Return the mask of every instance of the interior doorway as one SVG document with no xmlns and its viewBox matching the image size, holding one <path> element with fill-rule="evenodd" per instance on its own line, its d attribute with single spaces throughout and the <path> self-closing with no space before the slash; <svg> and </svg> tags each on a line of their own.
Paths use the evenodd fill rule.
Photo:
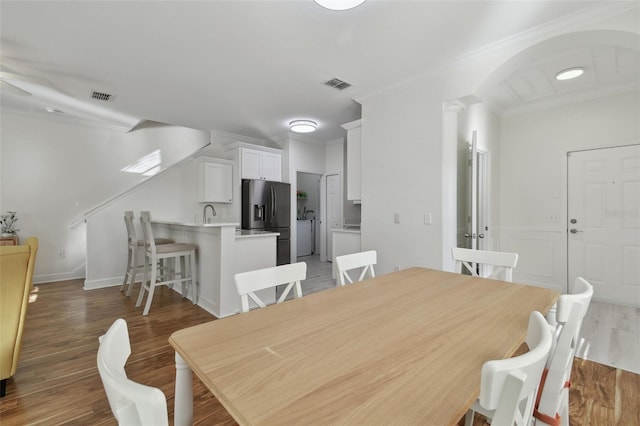
<svg viewBox="0 0 640 426">
<path fill-rule="evenodd" d="M 459 145 L 458 154 L 457 190 L 458 196 L 457 204 L 458 210 L 457 247 L 479 250 L 488 250 L 489 219 L 488 210 L 488 173 L 489 169 L 488 158 L 488 153 L 478 148 L 477 131 L 473 130 L 472 134 L 471 143 L 464 141 Z M 488 271 L 476 271 L 481 275 Z"/>
<path fill-rule="evenodd" d="M 577 276 L 583 277 L 594 286 L 594 299 L 615 303 L 640 307 L 640 219 L 640 145 L 624 146 L 568 152 L 567 157 L 568 188 L 567 213 L 568 286 L 572 284 Z"/>
<path fill-rule="evenodd" d="M 297 256 L 302 257 L 320 253 L 321 245 L 319 234 L 319 229 L 320 213 L 322 208 L 321 203 L 321 198 L 320 183 L 322 178 L 321 174 L 301 172 L 297 172 L 296 204 L 297 228 L 296 240 L 297 248 Z"/>
<path fill-rule="evenodd" d="M 462 248 L 479 249 L 487 249 L 486 238 L 489 230 L 488 221 L 488 153 L 477 148 L 477 133 L 474 129 L 470 143 L 464 142 L 458 152 L 458 176 L 457 183 L 458 203 L 458 219 L 457 246 Z"/>
</svg>

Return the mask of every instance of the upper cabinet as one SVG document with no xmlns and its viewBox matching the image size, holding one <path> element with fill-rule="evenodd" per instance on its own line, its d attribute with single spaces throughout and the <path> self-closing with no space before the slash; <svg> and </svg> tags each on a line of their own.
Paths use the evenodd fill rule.
<svg viewBox="0 0 640 426">
<path fill-rule="evenodd" d="M 347 194 L 347 199 L 353 201 L 356 203 L 360 202 L 361 198 L 361 120 L 358 120 L 342 125 L 342 127 L 347 130 L 347 168 L 346 172 Z"/>
<path fill-rule="evenodd" d="M 282 181 L 282 157 L 280 153 L 270 152 L 245 148 L 240 148 L 240 157 L 241 177 L 244 179 L 256 179 L 274 181 Z"/>
<path fill-rule="evenodd" d="M 198 202 L 226 203 L 232 203 L 233 197 L 233 168 L 232 163 L 224 160 L 210 159 L 203 158 L 198 166 Z"/>
<path fill-rule="evenodd" d="M 224 151 L 228 153 L 230 159 L 234 160 L 239 167 L 239 171 L 235 174 L 242 179 L 251 179 L 275 181 L 282 182 L 282 150 L 280 149 L 255 145 L 243 142 L 236 142 L 227 146 Z"/>
</svg>

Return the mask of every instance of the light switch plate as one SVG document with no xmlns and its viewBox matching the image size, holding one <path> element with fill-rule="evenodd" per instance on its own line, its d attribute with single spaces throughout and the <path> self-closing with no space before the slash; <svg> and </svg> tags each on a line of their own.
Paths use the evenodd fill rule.
<svg viewBox="0 0 640 426">
<path fill-rule="evenodd" d="M 400 217 L 399 213 L 394 213 L 394 222 L 395 224 L 399 224 L 400 222 Z"/>
<path fill-rule="evenodd" d="M 424 213 L 424 224 L 427 225 L 431 225 L 432 223 L 432 215 L 429 211 L 428 213 Z"/>
</svg>

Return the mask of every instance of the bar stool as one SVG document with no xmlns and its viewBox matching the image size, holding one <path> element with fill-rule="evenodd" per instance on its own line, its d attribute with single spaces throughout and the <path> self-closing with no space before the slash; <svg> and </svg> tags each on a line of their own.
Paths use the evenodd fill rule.
<svg viewBox="0 0 640 426">
<path fill-rule="evenodd" d="M 136 233 L 133 221 L 134 217 L 133 211 L 124 211 L 124 219 L 127 231 L 128 243 L 128 254 L 126 271 L 120 291 L 123 292 L 128 280 L 129 283 L 126 294 L 127 297 L 131 295 L 132 290 L 138 269 L 144 266 L 142 263 L 138 264 L 138 252 L 140 248 L 144 248 L 144 240 L 137 239 Z M 165 238 L 156 238 L 154 242 L 158 245 L 171 243 L 175 240 Z"/>
<path fill-rule="evenodd" d="M 149 292 L 142 315 L 148 315 L 155 288 L 160 285 L 166 285 L 172 288 L 174 284 L 180 283 L 182 287 L 182 296 L 186 298 L 185 283 L 189 283 L 193 305 L 196 305 L 195 273 L 196 269 L 195 256 L 198 245 L 186 243 L 170 243 L 156 246 L 151 225 L 149 212 L 144 210 L 141 214 L 141 221 L 145 244 L 145 256 L 144 275 L 139 295 L 137 300 L 136 307 L 140 306 L 144 297 L 145 290 Z M 166 268 L 160 268 L 159 262 L 169 258 L 171 264 Z M 180 272 L 176 271 L 178 260 L 180 264 Z M 150 279 L 148 280 L 150 269 Z"/>
</svg>

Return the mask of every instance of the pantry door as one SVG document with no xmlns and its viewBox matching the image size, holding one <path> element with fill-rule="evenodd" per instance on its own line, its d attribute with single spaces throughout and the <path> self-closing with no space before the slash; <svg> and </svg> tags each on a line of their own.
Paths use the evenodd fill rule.
<svg viewBox="0 0 640 426">
<path fill-rule="evenodd" d="M 569 291 L 577 275 L 583 277 L 594 286 L 594 299 L 610 302 L 640 307 L 640 145 L 626 146 L 570 152 L 567 159 L 568 181 L 568 215 L 567 219 L 568 275 Z"/>
</svg>

